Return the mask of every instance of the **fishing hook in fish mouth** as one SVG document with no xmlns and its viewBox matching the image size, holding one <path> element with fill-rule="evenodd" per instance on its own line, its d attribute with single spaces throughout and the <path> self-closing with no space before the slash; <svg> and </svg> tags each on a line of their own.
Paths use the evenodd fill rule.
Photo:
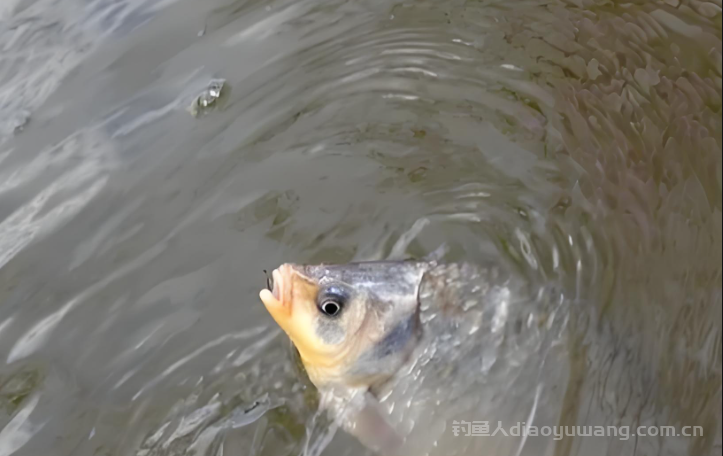
<svg viewBox="0 0 723 456">
<path fill-rule="evenodd" d="M 266 282 L 267 288 L 268 290 L 273 292 L 273 276 L 269 274 L 267 270 L 264 269 L 263 271 L 266 276 Z"/>
</svg>

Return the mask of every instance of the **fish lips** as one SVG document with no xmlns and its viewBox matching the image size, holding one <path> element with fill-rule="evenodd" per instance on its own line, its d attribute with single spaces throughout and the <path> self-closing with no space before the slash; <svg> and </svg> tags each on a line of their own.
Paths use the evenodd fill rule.
<svg viewBox="0 0 723 456">
<path fill-rule="evenodd" d="M 272 271 L 271 279 L 267 279 L 268 288 L 261 290 L 259 296 L 262 301 L 271 315 L 281 324 L 278 317 L 283 317 L 288 318 L 291 314 L 291 300 L 286 296 L 290 290 L 287 289 L 290 284 L 290 280 L 284 280 L 290 277 L 290 265 L 285 264 Z"/>
</svg>

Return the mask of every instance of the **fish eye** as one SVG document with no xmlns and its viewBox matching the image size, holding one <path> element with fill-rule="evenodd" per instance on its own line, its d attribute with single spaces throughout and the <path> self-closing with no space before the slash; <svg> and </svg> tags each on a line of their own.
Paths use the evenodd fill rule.
<svg viewBox="0 0 723 456">
<path fill-rule="evenodd" d="M 333 286 L 326 289 L 324 292 L 320 293 L 318 307 L 323 314 L 330 317 L 335 317 L 340 314 L 347 300 L 347 294 L 343 289 Z"/>
</svg>

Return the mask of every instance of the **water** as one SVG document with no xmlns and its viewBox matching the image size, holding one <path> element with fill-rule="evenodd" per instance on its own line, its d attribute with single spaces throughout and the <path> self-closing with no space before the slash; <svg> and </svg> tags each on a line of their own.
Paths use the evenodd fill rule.
<svg viewBox="0 0 723 456">
<path fill-rule="evenodd" d="M 316 395 L 299 374 L 286 342 L 256 298 L 267 270 L 284 261 L 341 261 L 422 255 L 447 241 L 451 257 L 511 263 L 523 280 L 560 283 L 575 301 L 594 310 L 602 322 L 585 333 L 604 335 L 615 355 L 604 363 L 585 367 L 583 348 L 580 355 L 581 386 L 571 391 L 569 418 L 585 412 L 588 402 L 625 403 L 631 391 L 646 391 L 646 410 L 675 424 L 704 426 L 705 437 L 687 440 L 670 454 L 721 455 L 721 1 L 686 0 L 613 2 L 600 0 L 436 1 L 324 1 L 10 0 L 0 6 L 0 355 L 0 455 L 280 455 L 291 454 L 362 455 L 366 450 L 315 414 Z M 225 81 L 219 98 L 208 98 L 213 81 Z M 557 454 L 575 454 L 575 446 L 566 442 Z"/>
</svg>

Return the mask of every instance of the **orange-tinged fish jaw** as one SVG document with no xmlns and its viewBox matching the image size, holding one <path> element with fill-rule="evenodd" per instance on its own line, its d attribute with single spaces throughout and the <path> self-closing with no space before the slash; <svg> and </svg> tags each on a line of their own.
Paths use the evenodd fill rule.
<svg viewBox="0 0 723 456">
<path fill-rule="evenodd" d="M 273 318 L 288 335 L 299 349 L 303 350 L 308 343 L 307 338 L 307 332 L 311 330 L 312 325 L 310 320 L 316 311 L 315 301 L 318 290 L 318 285 L 302 274 L 291 264 L 284 264 L 272 272 L 273 284 L 273 290 L 264 289 L 259 293 L 260 298 Z"/>
</svg>

